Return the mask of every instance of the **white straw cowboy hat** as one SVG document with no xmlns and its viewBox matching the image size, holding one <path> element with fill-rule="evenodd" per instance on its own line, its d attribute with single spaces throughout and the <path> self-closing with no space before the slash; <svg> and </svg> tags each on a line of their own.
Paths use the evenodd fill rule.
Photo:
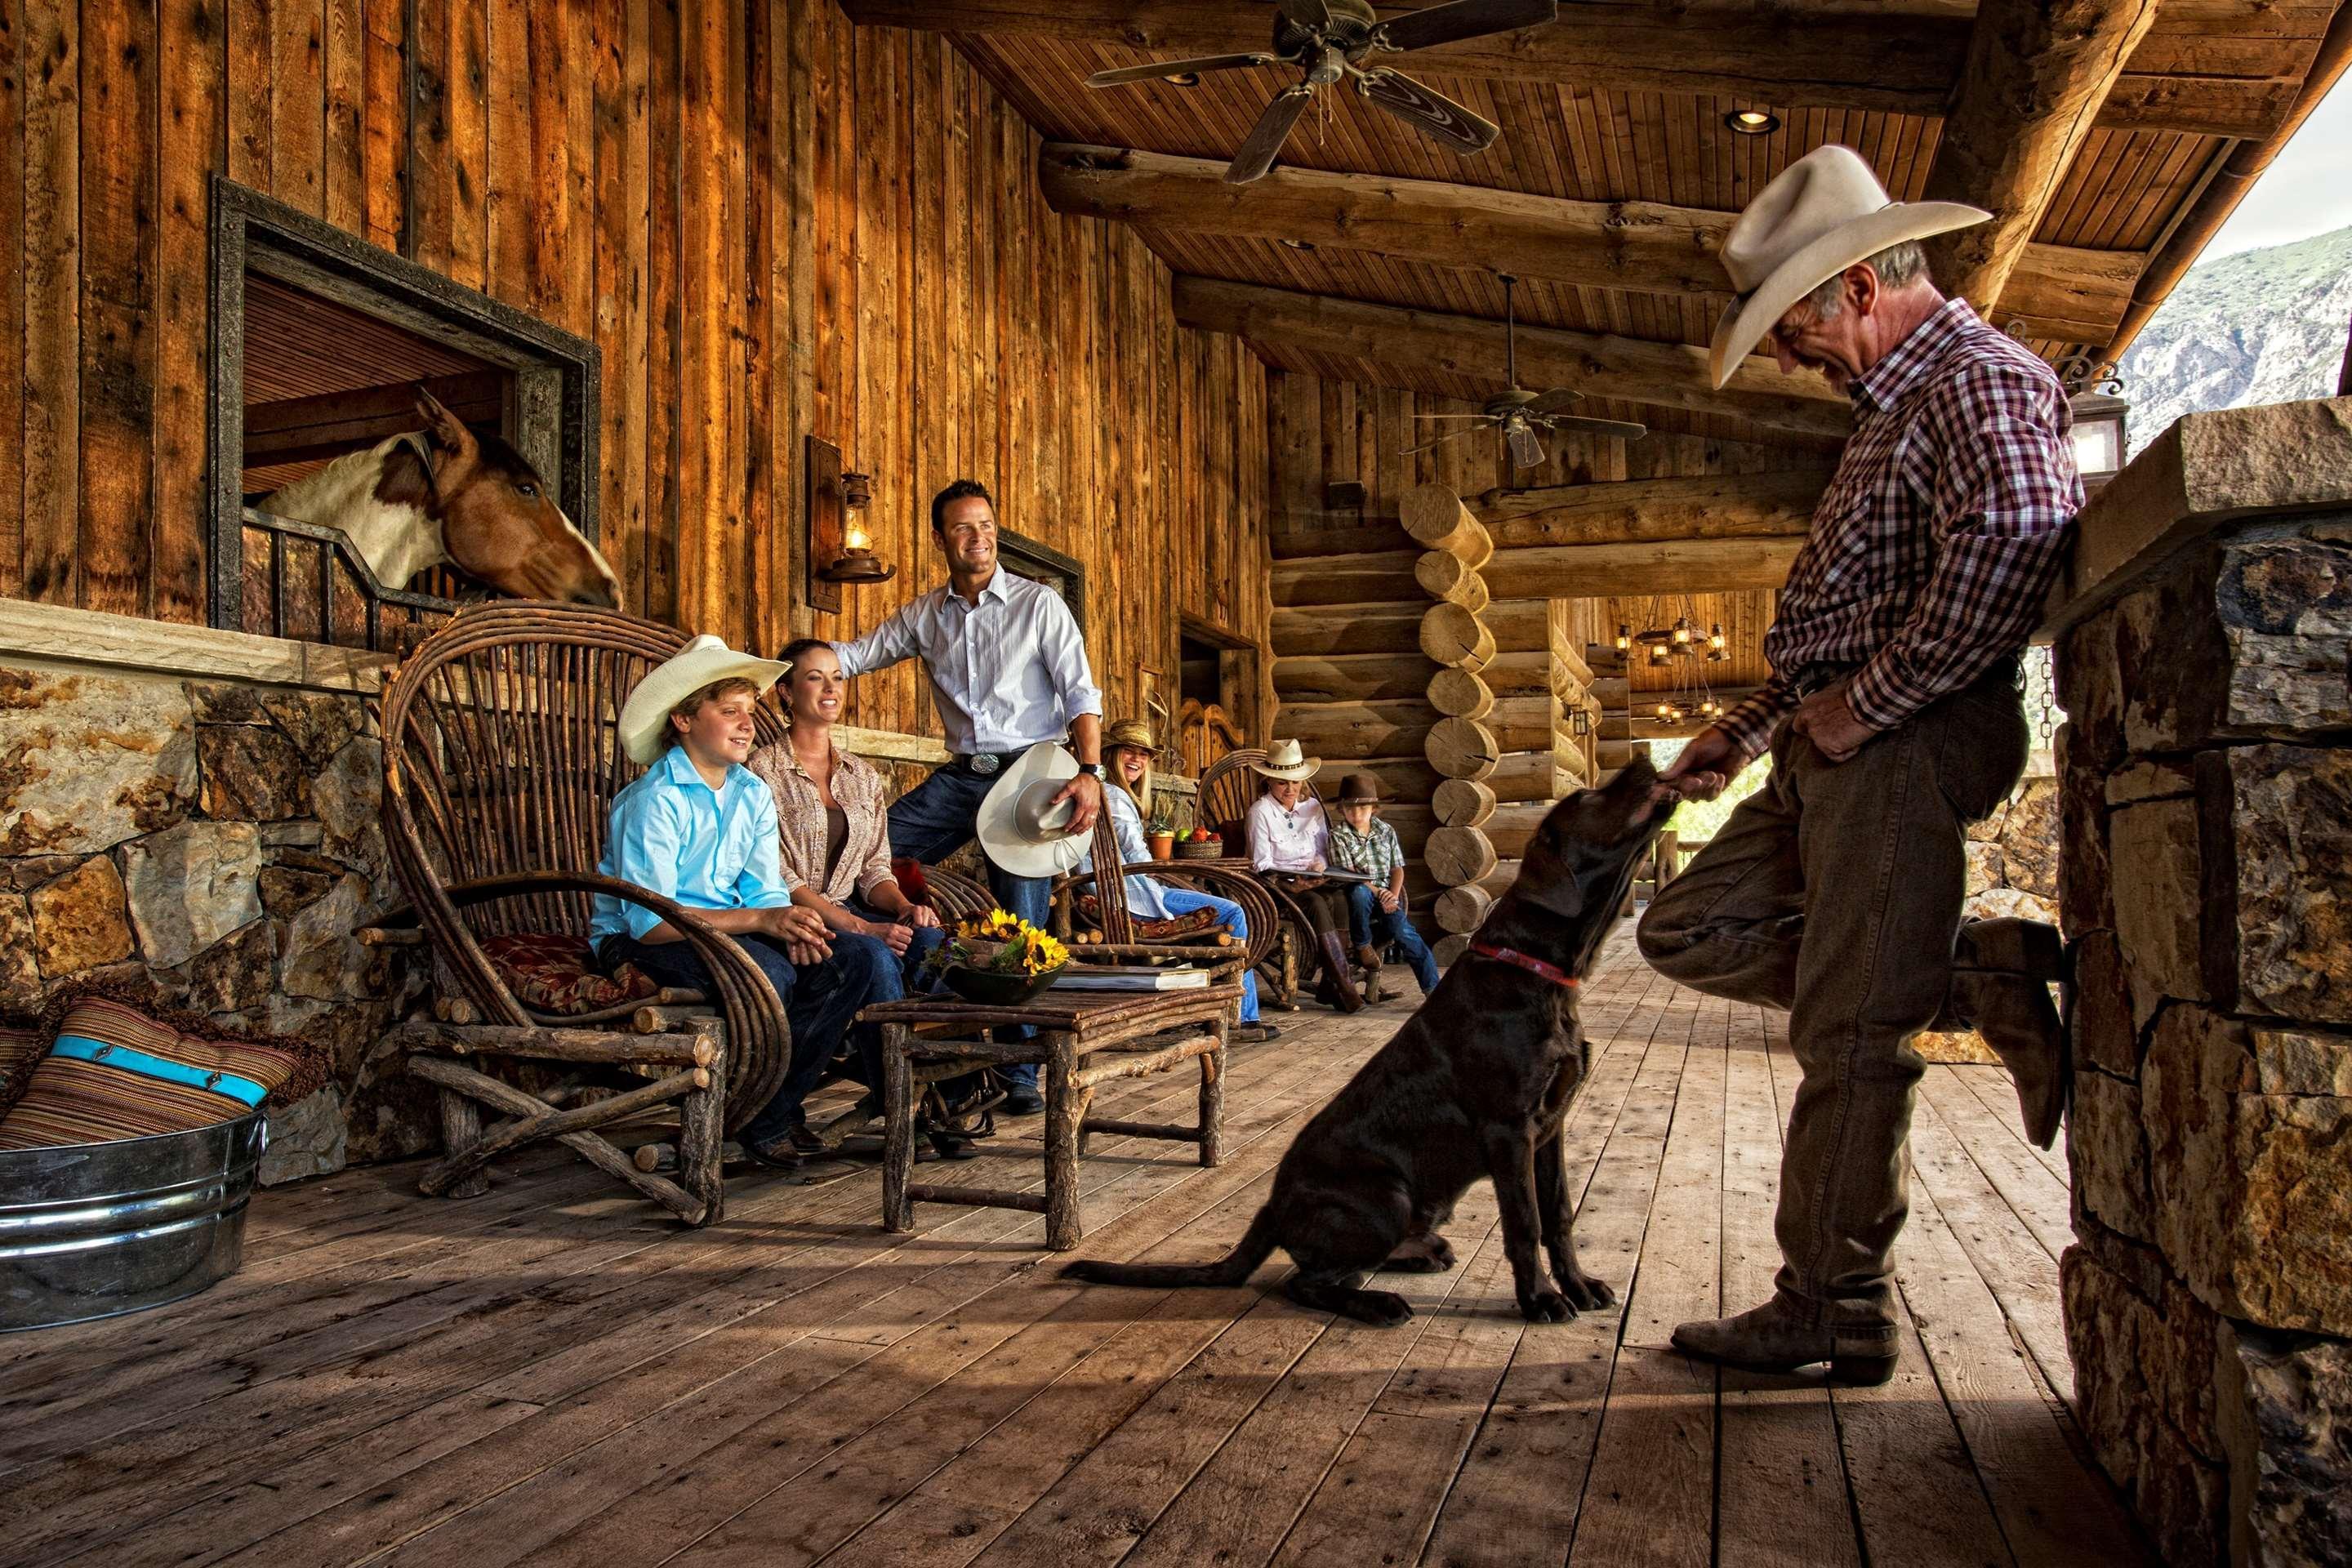
<svg viewBox="0 0 2352 1568">
<path fill-rule="evenodd" d="M 1813 289 L 1846 268 L 1892 246 L 1988 221 L 1991 214 L 1972 206 L 1948 202 L 1892 203 L 1864 159 L 1847 147 L 1828 143 L 1790 164 L 1749 203 L 1727 235 L 1720 258 L 1737 295 L 1718 322 L 1708 353 L 1712 383 L 1719 390 L 1748 353 L 1785 313 Z"/>
<path fill-rule="evenodd" d="M 617 725 L 620 742 L 629 758 L 641 764 L 650 764 L 662 754 L 670 712 L 689 696 L 719 681 L 739 678 L 749 680 L 763 694 L 792 668 L 789 664 L 731 650 L 719 637 L 707 634 L 696 637 L 681 651 L 650 671 L 636 684 L 622 708 Z"/>
<path fill-rule="evenodd" d="M 1302 746 L 1298 741 L 1292 739 L 1273 742 L 1263 763 L 1253 762 L 1249 764 L 1255 772 L 1271 778 L 1288 781 L 1306 781 L 1321 770 L 1320 759 L 1304 758 Z"/>
<path fill-rule="evenodd" d="M 1079 764 L 1074 754 L 1053 742 L 1034 744 L 995 780 L 977 812 L 976 836 L 988 859 L 1013 876 L 1048 878 L 1073 870 L 1090 847 L 1091 835 L 1072 833 L 1070 825 L 1076 807 L 1074 801 L 1053 802 L 1070 780 L 1079 775 Z"/>
</svg>

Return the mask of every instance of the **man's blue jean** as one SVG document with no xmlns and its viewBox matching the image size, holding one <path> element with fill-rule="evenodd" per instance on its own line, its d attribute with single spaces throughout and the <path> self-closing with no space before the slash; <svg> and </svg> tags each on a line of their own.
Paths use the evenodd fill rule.
<svg viewBox="0 0 2352 1568">
<path fill-rule="evenodd" d="M 1181 915 L 1204 907 L 1220 912 L 1224 927 L 1239 943 L 1246 944 L 1249 934 L 1244 912 L 1236 901 L 1183 888 L 1163 887 L 1162 903 L 1171 915 Z M 1240 1021 L 1246 1024 L 1259 1021 L 1259 1003 L 1255 973 L 1245 968 L 1243 973 Z"/>
<path fill-rule="evenodd" d="M 1392 942 L 1403 951 L 1424 996 L 1433 992 L 1441 977 L 1433 954 L 1402 905 L 1391 912 L 1381 910 L 1371 887 L 1358 883 L 1348 888 L 1352 942 L 1356 946 L 1372 945 L 1384 947 Z"/>
<path fill-rule="evenodd" d="M 856 1054 L 857 1073 L 872 1085 L 881 1082 L 879 1028 L 852 1023 L 860 1008 L 904 995 L 900 961 L 880 939 L 835 933 L 831 957 L 817 964 L 795 965 L 782 943 L 755 933 L 732 938 L 767 977 L 784 1004 L 792 1035 L 792 1058 L 782 1083 L 763 1109 L 738 1135 L 741 1142 L 764 1145 L 805 1121 L 804 1100 L 823 1080 L 827 1065 L 847 1038 Z M 604 938 L 597 947 L 600 960 L 609 971 L 624 962 L 634 963 L 659 984 L 709 990 L 714 983 L 707 967 L 688 942 L 646 943 L 621 933 Z"/>
<path fill-rule="evenodd" d="M 887 816 L 891 852 L 927 864 L 935 863 L 973 839 L 979 805 L 994 782 L 994 775 L 980 776 L 953 766 L 940 768 L 892 805 Z M 1049 928 L 1051 887 L 1047 879 L 1014 876 L 992 863 L 987 864 L 989 884 L 999 905 L 1042 931 Z M 1006 1078 L 1034 1089 L 1037 1073 L 1034 1063 L 1003 1068 Z M 1024 1039 L 1034 1032 L 1024 1026 L 1006 1033 Z"/>
</svg>

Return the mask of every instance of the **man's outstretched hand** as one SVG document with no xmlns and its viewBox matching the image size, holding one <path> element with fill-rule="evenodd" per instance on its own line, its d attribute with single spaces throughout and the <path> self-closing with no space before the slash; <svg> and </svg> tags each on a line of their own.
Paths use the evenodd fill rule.
<svg viewBox="0 0 2352 1568">
<path fill-rule="evenodd" d="M 1660 775 L 1660 792 L 1682 800 L 1706 801 L 1718 797 L 1747 760 L 1731 736 L 1718 726 L 1710 726 L 1695 736 Z"/>
</svg>

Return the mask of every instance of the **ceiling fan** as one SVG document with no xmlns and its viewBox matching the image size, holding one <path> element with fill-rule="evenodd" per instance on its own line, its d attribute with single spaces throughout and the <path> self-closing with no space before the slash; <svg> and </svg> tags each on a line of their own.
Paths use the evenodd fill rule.
<svg viewBox="0 0 2352 1568">
<path fill-rule="evenodd" d="M 1463 155 L 1483 152 L 1498 137 L 1499 128 L 1465 107 L 1393 69 L 1361 63 L 1375 54 L 1400 53 L 1549 23 L 1556 18 L 1557 0 L 1454 0 L 1381 22 L 1369 0 L 1278 0 L 1271 50 L 1175 60 L 1097 72 L 1086 79 L 1090 88 L 1105 88 L 1148 80 L 1194 78 L 1207 71 L 1288 63 L 1305 71 L 1300 81 L 1282 90 L 1265 109 L 1225 173 L 1226 182 L 1244 184 L 1265 175 L 1316 90 L 1348 77 L 1360 96 Z"/>
<path fill-rule="evenodd" d="M 1541 465 L 1546 456 L 1538 430 L 1569 430 L 1639 441 L 1648 433 L 1641 424 L 1569 415 L 1563 411 L 1584 395 L 1571 388 L 1557 388 L 1538 394 L 1519 387 L 1517 376 L 1513 293 L 1517 279 L 1509 275 L 1498 275 L 1506 291 L 1507 390 L 1489 399 L 1478 414 L 1419 415 L 1418 419 L 1436 421 L 1468 421 L 1489 424 L 1502 432 L 1517 468 Z M 1406 455 L 1427 450 L 1473 432 L 1475 423 L 1409 450 Z"/>
</svg>

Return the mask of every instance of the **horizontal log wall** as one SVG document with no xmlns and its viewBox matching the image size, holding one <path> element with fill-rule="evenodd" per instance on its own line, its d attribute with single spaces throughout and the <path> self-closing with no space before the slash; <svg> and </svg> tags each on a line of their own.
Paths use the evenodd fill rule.
<svg viewBox="0 0 2352 1568">
<path fill-rule="evenodd" d="M 1180 610 L 1257 641 L 1265 635 L 1265 371 L 1239 341 L 1176 326 L 1167 270 L 1125 226 L 1054 215 L 1034 183 L 1037 138 L 942 36 L 852 26 L 830 0 L 299 0 L 159 6 L 153 0 L 29 0 L 0 16 L 0 338 L 24 371 L 0 378 L 0 595 L 201 623 L 205 600 L 207 180 L 216 171 L 599 343 L 603 353 L 601 534 L 634 610 L 768 648 L 798 632 L 855 633 L 938 578 L 924 503 L 950 477 L 978 476 L 997 493 L 1003 524 L 1077 557 L 1088 568 L 1089 645 L 1115 709 L 1134 705 L 1142 665 L 1172 674 Z M 802 601 L 802 449 L 813 432 L 876 479 L 869 523 L 897 580 L 845 591 L 845 613 L 814 616 Z M 930 731 L 929 704 L 910 667 L 860 683 L 855 721 Z"/>
</svg>

